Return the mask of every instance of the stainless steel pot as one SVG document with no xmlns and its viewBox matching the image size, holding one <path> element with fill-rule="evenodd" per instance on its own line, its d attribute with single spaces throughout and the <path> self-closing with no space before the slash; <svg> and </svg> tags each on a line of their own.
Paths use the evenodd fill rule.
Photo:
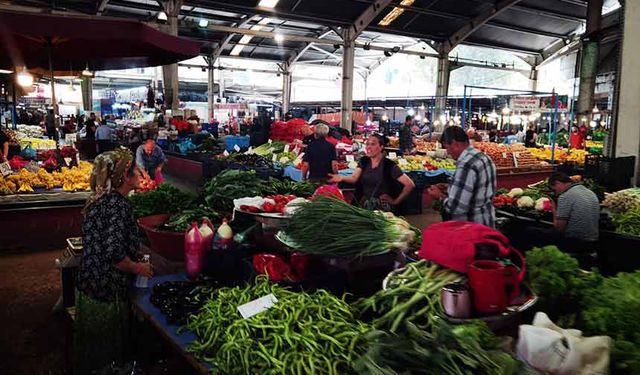
<svg viewBox="0 0 640 375">
<path fill-rule="evenodd" d="M 470 290 L 466 283 L 452 283 L 445 285 L 442 289 L 442 302 L 445 313 L 449 316 L 455 318 L 471 318 L 471 308 L 472 304 Z"/>
</svg>

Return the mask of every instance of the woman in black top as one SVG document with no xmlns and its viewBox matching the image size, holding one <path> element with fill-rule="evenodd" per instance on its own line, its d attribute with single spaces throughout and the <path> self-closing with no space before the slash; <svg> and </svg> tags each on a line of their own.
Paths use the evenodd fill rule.
<svg viewBox="0 0 640 375">
<path fill-rule="evenodd" d="M 384 138 L 379 135 L 371 135 L 366 142 L 366 157 L 361 158 L 358 166 L 351 176 L 331 175 L 331 181 L 335 183 L 344 182 L 356 185 L 356 198 L 361 205 L 366 208 L 391 210 L 404 201 L 415 187 L 414 182 L 391 160 L 385 157 L 384 150 Z"/>
<path fill-rule="evenodd" d="M 128 294 L 136 275 L 150 277 L 154 274 L 149 263 L 139 263 L 139 241 L 137 225 L 133 217 L 132 206 L 125 196 L 140 185 L 140 174 L 133 160 L 132 154 L 126 149 L 120 148 L 114 151 L 106 152 L 96 157 L 91 179 L 93 194 L 89 199 L 84 211 L 83 232 L 83 254 L 77 278 L 77 285 L 74 360 L 75 374 L 88 374 L 95 370 L 100 370 L 114 361 L 121 362 L 127 360 L 129 323 Z"/>
</svg>

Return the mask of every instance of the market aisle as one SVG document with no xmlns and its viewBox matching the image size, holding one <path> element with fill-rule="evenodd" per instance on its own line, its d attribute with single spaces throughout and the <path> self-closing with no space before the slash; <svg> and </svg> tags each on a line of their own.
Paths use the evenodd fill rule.
<svg viewBox="0 0 640 375">
<path fill-rule="evenodd" d="M 60 273 L 54 266 L 54 259 L 60 256 L 60 250 L 0 255 L 0 321 L 4 322 L 3 333 L 0 337 L 0 374 L 10 375 L 66 374 L 67 348 L 68 333 L 70 328 L 67 318 L 60 314 L 52 315 L 51 310 L 60 293 Z"/>
</svg>

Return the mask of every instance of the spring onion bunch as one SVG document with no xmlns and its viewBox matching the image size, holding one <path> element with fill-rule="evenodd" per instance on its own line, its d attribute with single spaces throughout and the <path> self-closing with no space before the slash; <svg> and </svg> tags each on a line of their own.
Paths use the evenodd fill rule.
<svg viewBox="0 0 640 375">
<path fill-rule="evenodd" d="M 409 248 L 416 235 L 416 231 L 404 220 L 389 213 L 362 209 L 335 198 L 320 196 L 313 201 L 301 204 L 285 229 L 286 235 L 299 246 L 299 250 L 307 253 L 334 256 L 342 256 L 346 257 L 378 255 L 393 250 L 403 250 Z"/>
</svg>

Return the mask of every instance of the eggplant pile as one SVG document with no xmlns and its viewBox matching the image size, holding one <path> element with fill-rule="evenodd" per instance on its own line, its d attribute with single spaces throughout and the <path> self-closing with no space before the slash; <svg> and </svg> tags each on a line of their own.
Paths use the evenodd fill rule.
<svg viewBox="0 0 640 375">
<path fill-rule="evenodd" d="M 150 302 L 164 314 L 169 324 L 180 325 L 185 324 L 187 317 L 192 314 L 196 314 L 208 299 L 216 288 L 210 284 L 202 284 L 186 281 L 172 281 L 158 284 L 153 287 Z"/>
</svg>

